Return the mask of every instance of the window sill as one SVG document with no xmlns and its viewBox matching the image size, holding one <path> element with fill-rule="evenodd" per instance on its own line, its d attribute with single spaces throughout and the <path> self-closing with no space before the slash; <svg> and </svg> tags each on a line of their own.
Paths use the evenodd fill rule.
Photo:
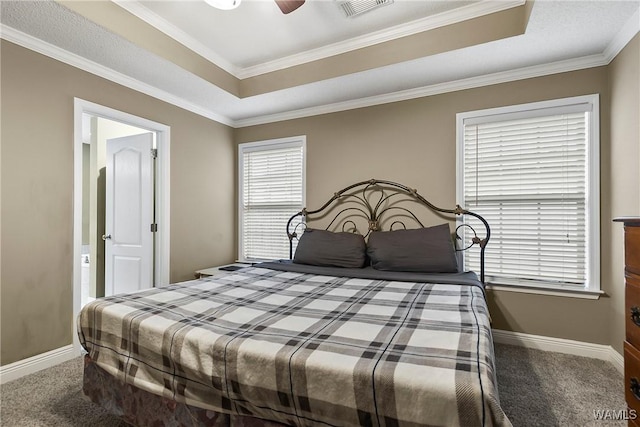
<svg viewBox="0 0 640 427">
<path fill-rule="evenodd" d="M 604 294 L 603 290 L 595 291 L 594 290 L 557 288 L 544 286 L 536 286 L 530 285 L 526 286 L 520 285 L 508 285 L 496 283 L 488 283 L 485 288 L 490 291 L 501 291 L 532 294 L 567 297 L 596 300 L 600 298 Z"/>
</svg>

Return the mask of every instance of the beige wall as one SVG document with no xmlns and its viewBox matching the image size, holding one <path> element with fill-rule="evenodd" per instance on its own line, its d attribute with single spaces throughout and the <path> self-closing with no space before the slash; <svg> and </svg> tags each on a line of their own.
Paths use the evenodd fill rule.
<svg viewBox="0 0 640 427">
<path fill-rule="evenodd" d="M 307 134 L 307 206 L 317 206 L 337 189 L 355 181 L 373 177 L 384 178 L 412 185 L 439 206 L 455 204 L 455 114 L 459 112 L 592 93 L 601 93 L 602 195 L 602 286 L 608 295 L 596 301 L 496 291 L 488 299 L 496 328 L 611 345 L 621 352 L 623 317 L 621 230 L 610 223 L 611 216 L 640 213 L 640 154 L 638 150 L 638 36 L 610 66 L 485 87 L 373 107 L 234 130 L 2 40 L 1 87 L 1 223 L 0 302 L 1 348 L 0 361 L 2 365 L 72 343 L 72 280 L 73 96 L 85 99 L 171 126 L 171 281 L 187 280 L 196 269 L 231 261 L 235 256 L 235 143 Z"/>
<path fill-rule="evenodd" d="M 624 255 L 623 226 L 619 223 L 611 224 L 611 219 L 620 216 L 640 216 L 640 34 L 633 39 L 609 66 L 609 76 L 611 107 L 611 134 L 610 157 L 603 159 L 610 171 L 609 204 L 603 204 L 602 214 L 603 218 L 602 236 L 610 236 L 603 239 L 603 255 L 609 261 L 603 263 L 603 279 L 613 288 L 609 331 L 611 338 L 611 344 L 621 353 L 625 334 L 624 329 L 625 316 L 624 307 Z"/>
<path fill-rule="evenodd" d="M 235 138 L 237 143 L 306 134 L 307 138 L 307 206 L 313 208 L 330 197 L 334 191 L 354 182 L 374 177 L 394 180 L 416 188 L 431 201 L 440 206 L 455 206 L 455 116 L 459 112 L 573 96 L 601 93 L 601 139 L 603 151 L 608 158 L 609 144 L 608 71 L 605 66 L 591 69 L 462 91 L 355 110 L 238 129 Z M 609 345 L 610 297 L 592 300 L 497 291 L 489 293 L 489 304 L 495 328 Z M 608 192 L 610 183 L 610 166 L 603 164 L 602 171 L 603 191 Z M 602 286 L 607 293 L 613 295 L 621 291 L 605 281 Z M 602 263 L 612 263 L 606 256 Z"/>
<path fill-rule="evenodd" d="M 1 365 L 6 364 L 70 344 L 72 340 L 73 164 L 73 98 L 77 97 L 171 126 L 171 266 L 171 281 L 190 279 L 196 269 L 233 260 L 235 210 L 233 188 L 235 178 L 233 136 L 230 128 L 2 40 L 1 85 L 1 109 L 2 113 L 1 140 L 1 269 L 0 283 Z"/>
</svg>

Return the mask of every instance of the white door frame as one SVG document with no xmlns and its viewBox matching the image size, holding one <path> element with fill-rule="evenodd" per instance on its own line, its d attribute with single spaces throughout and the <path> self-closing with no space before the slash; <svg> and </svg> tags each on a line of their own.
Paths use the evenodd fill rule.
<svg viewBox="0 0 640 427">
<path fill-rule="evenodd" d="M 170 129 L 171 127 L 78 98 L 74 98 L 74 202 L 73 211 L 74 215 L 73 224 L 73 308 L 72 331 L 74 350 L 79 353 L 81 349 L 76 330 L 77 317 L 81 308 L 81 258 L 82 236 L 82 209 L 83 203 L 82 180 L 83 164 L 82 117 L 84 113 L 103 118 L 124 123 L 129 125 L 155 132 L 157 136 L 156 143 L 158 154 L 156 161 L 156 199 L 155 204 L 157 229 L 155 248 L 155 287 L 169 284 L 170 265 L 169 261 L 170 251 Z"/>
</svg>

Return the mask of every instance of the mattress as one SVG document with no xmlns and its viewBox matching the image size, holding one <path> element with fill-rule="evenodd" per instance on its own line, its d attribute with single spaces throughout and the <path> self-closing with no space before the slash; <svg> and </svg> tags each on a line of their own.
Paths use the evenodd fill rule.
<svg viewBox="0 0 640 427">
<path fill-rule="evenodd" d="M 175 401 L 222 413 L 245 415 L 297 426 L 511 426 L 499 403 L 490 324 L 483 288 L 473 274 L 427 275 L 381 272 L 369 269 L 335 269 L 283 263 L 272 263 L 147 291 L 98 299 L 83 308 L 78 319 L 78 332 L 82 344 L 95 364 L 122 382 Z"/>
</svg>

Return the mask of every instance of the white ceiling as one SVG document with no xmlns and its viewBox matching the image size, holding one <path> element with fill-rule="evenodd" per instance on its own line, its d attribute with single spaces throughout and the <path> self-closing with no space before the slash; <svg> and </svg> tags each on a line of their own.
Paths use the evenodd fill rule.
<svg viewBox="0 0 640 427">
<path fill-rule="evenodd" d="M 388 102 L 470 87 L 607 64 L 640 28 L 639 1 L 573 1 L 539 0 L 535 2 L 526 32 L 522 35 L 256 96 L 240 99 L 168 61 L 144 50 L 55 2 L 49 1 L 1 1 L 0 17 L 2 37 L 78 67 L 232 126 L 243 126 Z M 268 0 L 246 0 L 234 11 L 218 11 L 196 0 L 189 1 L 126 2 L 120 5 L 228 71 L 241 77 L 257 74 L 380 40 L 384 40 L 468 13 L 489 6 L 486 2 L 438 2 L 418 0 L 400 0 L 356 18 L 344 18 L 332 0 L 311 0 L 289 15 L 284 15 Z"/>
<path fill-rule="evenodd" d="M 389 33 L 393 28 L 408 27 L 407 23 L 420 21 L 446 12 L 459 11 L 466 6 L 472 6 L 480 1 L 415 1 L 399 0 L 356 17 L 348 18 L 342 13 L 337 2 L 332 0 L 307 0 L 304 5 L 291 14 L 283 15 L 273 0 L 243 0 L 239 7 L 230 11 L 218 10 L 201 1 L 117 1 L 120 6 L 145 19 L 174 37 L 184 36 L 184 41 L 195 48 L 199 47 L 204 56 L 224 64 L 226 69 L 235 74 L 241 74 L 241 70 L 318 49 L 327 50 L 327 46 L 384 32 Z M 493 8 L 507 7 L 518 2 L 492 1 L 483 4 L 492 4 Z M 480 9 L 471 7 L 473 11 Z"/>
</svg>

